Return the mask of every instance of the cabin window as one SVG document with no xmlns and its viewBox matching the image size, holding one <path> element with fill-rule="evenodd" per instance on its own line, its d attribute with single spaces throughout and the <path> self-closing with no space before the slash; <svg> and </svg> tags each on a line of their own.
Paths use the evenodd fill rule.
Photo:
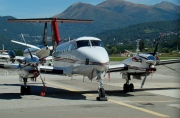
<svg viewBox="0 0 180 118">
<path fill-rule="evenodd" d="M 103 43 L 101 41 L 97 40 L 91 40 L 92 47 L 93 46 L 97 46 L 104 47 Z"/>
<path fill-rule="evenodd" d="M 77 44 L 77 48 L 84 47 L 86 47 L 91 46 L 89 40 L 81 40 L 76 42 Z"/>
</svg>

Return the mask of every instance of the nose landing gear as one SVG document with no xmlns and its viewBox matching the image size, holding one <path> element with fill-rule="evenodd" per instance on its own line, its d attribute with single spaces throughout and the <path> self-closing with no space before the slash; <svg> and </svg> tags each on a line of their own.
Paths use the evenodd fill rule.
<svg viewBox="0 0 180 118">
<path fill-rule="evenodd" d="M 102 72 L 97 72 L 98 78 L 97 76 L 97 80 L 100 84 L 98 88 L 98 91 L 99 97 L 97 97 L 97 100 L 102 101 L 107 101 L 107 97 L 105 95 L 105 91 L 103 87 L 102 76 L 101 78 Z"/>
</svg>

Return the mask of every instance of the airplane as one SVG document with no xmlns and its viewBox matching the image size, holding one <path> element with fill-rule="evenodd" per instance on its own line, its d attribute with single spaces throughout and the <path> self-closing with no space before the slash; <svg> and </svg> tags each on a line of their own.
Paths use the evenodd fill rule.
<svg viewBox="0 0 180 118">
<path fill-rule="evenodd" d="M 155 59 L 150 57 L 153 57 L 149 55 L 147 58 L 145 55 L 141 62 L 135 61 L 129 61 L 116 65 L 109 65 L 109 57 L 107 51 L 106 51 L 102 42 L 99 38 L 86 36 L 82 37 L 63 43 L 61 41 L 59 34 L 57 22 L 90 22 L 93 20 L 79 20 L 51 18 L 42 18 L 40 19 L 8 19 L 8 21 L 13 22 L 46 22 L 51 23 L 52 27 L 53 35 L 53 40 L 52 38 L 54 53 L 53 51 L 52 56 L 53 66 L 39 66 L 40 71 L 42 72 L 58 74 L 62 75 L 71 76 L 78 74 L 79 75 L 83 75 L 83 79 L 86 75 L 90 80 L 96 78 L 99 83 L 98 90 L 98 95 L 97 100 L 102 101 L 106 101 L 107 99 L 103 85 L 103 79 L 106 74 L 112 72 L 117 71 L 124 72 L 128 72 L 127 77 L 128 77 L 127 82 L 128 83 L 129 83 L 130 78 L 131 67 L 127 64 L 131 63 L 136 62 L 136 66 L 141 66 L 143 67 L 143 72 L 144 73 L 142 73 L 142 69 L 140 70 L 134 70 L 136 71 L 140 71 L 141 73 L 140 74 L 147 74 L 148 75 L 151 71 L 155 71 L 156 70 L 154 66 L 155 64 Z M 139 63 L 143 63 L 144 65 L 140 65 Z M 129 88 L 129 84 L 124 86 L 128 86 Z M 137 73 L 133 72 L 132 74 Z M 127 89 L 127 87 L 123 88 Z M 147 67 L 147 69 L 145 68 L 144 67 Z"/>
<path fill-rule="evenodd" d="M 0 68 L 11 68 L 16 69 L 19 76 L 19 80 L 25 84 L 22 86 L 21 87 L 21 95 L 28 94 L 30 94 L 31 93 L 30 86 L 27 86 L 27 79 L 30 78 L 33 80 L 40 75 L 40 72 L 38 66 L 39 63 L 39 59 L 36 55 L 32 55 L 30 51 L 29 50 L 29 55 L 22 58 L 19 62 L 19 64 L 14 64 L 16 63 L 10 64 L 0 64 Z M 43 85 L 44 83 L 42 79 Z"/>
<path fill-rule="evenodd" d="M 53 58 L 52 57 L 48 55 L 50 55 L 50 50 L 52 50 L 52 46 L 48 46 L 47 43 L 47 23 L 45 23 L 44 28 L 44 33 L 43 38 L 41 42 L 41 44 L 36 46 L 20 42 L 12 40 L 11 41 L 11 42 L 25 46 L 30 47 L 30 48 L 24 50 L 23 56 L 25 56 L 29 55 L 29 52 L 28 51 L 30 50 L 32 54 L 36 55 L 40 60 L 39 60 L 42 65 L 45 65 L 43 64 L 47 61 L 45 60 L 49 60 Z M 7 59 L 11 58 L 9 59 L 13 60 L 13 64 L 15 60 L 20 60 L 18 59 L 22 60 L 24 58 L 19 56 L 17 58 L 15 52 L 11 50 L 8 55 L 0 55 L 0 59 Z"/>
<path fill-rule="evenodd" d="M 143 86 L 146 80 L 147 76 L 151 74 L 152 73 L 156 72 L 156 70 L 155 66 L 167 64 L 178 63 L 180 62 L 180 59 L 175 59 L 163 60 L 159 60 L 159 59 L 156 55 L 156 54 L 161 36 L 156 41 L 156 46 L 153 53 L 140 53 L 139 50 L 139 40 L 137 40 L 137 46 L 136 53 L 133 53 L 127 50 L 124 50 L 128 52 L 129 52 L 134 55 L 134 56 L 124 60 L 119 63 L 119 64 L 113 66 L 117 68 L 113 68 L 108 70 L 110 72 L 115 72 L 120 71 L 122 74 L 122 78 L 126 80 L 126 82 L 123 86 L 124 93 L 125 92 L 132 92 L 134 91 L 134 87 L 133 83 L 130 83 L 131 78 L 132 75 L 134 80 L 135 79 L 141 80 L 141 77 L 145 77 L 144 78 L 141 84 L 141 88 L 143 88 Z M 128 70 L 123 71 L 118 69 L 118 66 L 123 66 L 121 65 L 126 65 L 127 69 Z"/>
<path fill-rule="evenodd" d="M 38 22 L 51 23 L 52 27 L 53 37 L 52 35 L 52 40 L 54 52 L 52 54 L 52 58 L 53 66 L 39 66 L 39 69 L 42 71 L 40 72 L 45 71 L 49 73 L 54 73 L 63 75 L 72 76 L 77 74 L 81 75 L 86 76 L 91 80 L 96 77 L 97 77 L 97 81 L 99 82 L 98 91 L 99 97 L 97 97 L 97 100 L 107 100 L 107 98 L 105 95 L 105 91 L 104 89 L 102 80 L 107 71 L 109 67 L 109 57 L 107 52 L 105 49 L 103 44 L 101 40 L 95 37 L 84 36 L 73 40 L 69 40 L 68 42 L 62 43 L 59 34 L 58 27 L 57 23 L 60 22 L 60 23 L 67 22 L 92 22 L 92 20 L 84 20 L 68 19 L 48 18 L 42 18 L 40 19 L 8 19 L 9 22 Z"/>
<path fill-rule="evenodd" d="M 15 52 L 13 50 L 9 50 L 8 53 L 6 51 L 8 50 L 4 50 L 4 45 L 2 44 L 3 49 L 1 55 L 0 53 L 0 58 L 1 62 L 5 62 L 4 61 L 8 63 L 8 61 L 11 61 L 13 64 L 15 61 L 16 60 L 20 59 L 20 60 L 24 58 L 20 56 L 16 56 Z"/>
<path fill-rule="evenodd" d="M 2 43 L 2 50 L 0 50 L 1 52 L 0 56 L 1 55 L 8 55 L 7 50 L 4 50 L 4 45 Z M 1 62 L 8 62 L 8 59 L 7 61 L 4 57 L 4 59 L 0 59 Z"/>
</svg>

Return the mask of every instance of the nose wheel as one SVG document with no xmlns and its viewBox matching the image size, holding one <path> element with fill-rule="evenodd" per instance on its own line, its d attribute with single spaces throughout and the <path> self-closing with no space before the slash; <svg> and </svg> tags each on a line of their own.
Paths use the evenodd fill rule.
<svg viewBox="0 0 180 118">
<path fill-rule="evenodd" d="M 107 101 L 107 97 L 105 95 L 105 91 L 103 87 L 102 76 L 101 78 L 102 72 L 98 72 L 97 75 L 98 75 L 97 80 L 100 84 L 98 88 L 98 91 L 99 97 L 97 97 L 97 100 L 102 101 Z"/>
<path fill-rule="evenodd" d="M 104 88 L 101 88 L 97 91 L 99 91 L 99 97 L 97 97 L 97 100 L 102 101 L 107 101 L 107 97 L 105 97 L 105 92 Z"/>
</svg>

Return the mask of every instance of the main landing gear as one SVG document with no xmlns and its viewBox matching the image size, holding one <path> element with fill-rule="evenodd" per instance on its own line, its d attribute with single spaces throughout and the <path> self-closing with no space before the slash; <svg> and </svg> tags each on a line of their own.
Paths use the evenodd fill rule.
<svg viewBox="0 0 180 118">
<path fill-rule="evenodd" d="M 26 82 L 27 84 L 27 78 L 23 78 L 24 84 L 23 86 L 22 84 L 20 91 L 21 95 L 30 95 L 31 94 L 31 90 L 30 86 L 27 86 Z"/>
<path fill-rule="evenodd" d="M 98 72 L 97 74 L 98 74 L 97 80 L 100 84 L 98 88 L 98 91 L 99 97 L 97 97 L 97 100 L 102 101 L 107 101 L 107 97 L 105 95 L 105 91 L 103 87 L 102 76 L 101 78 L 102 72 Z"/>
<path fill-rule="evenodd" d="M 133 92 L 134 90 L 134 86 L 131 82 L 129 85 L 130 75 L 127 75 L 128 77 L 125 84 L 124 83 L 123 89 L 125 93 L 129 92 Z"/>
</svg>

